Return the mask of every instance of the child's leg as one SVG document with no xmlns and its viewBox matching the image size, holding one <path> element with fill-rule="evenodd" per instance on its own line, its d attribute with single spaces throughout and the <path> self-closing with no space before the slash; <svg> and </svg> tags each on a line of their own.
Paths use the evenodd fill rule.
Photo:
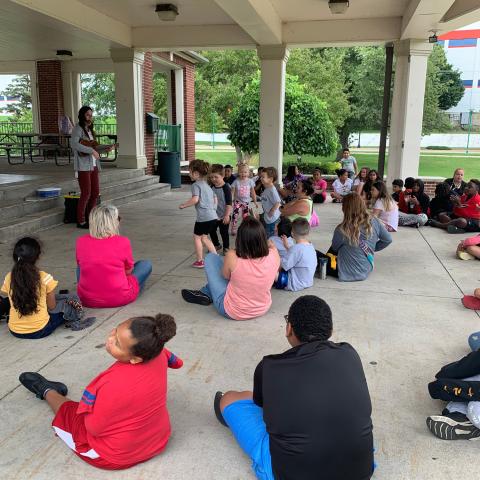
<svg viewBox="0 0 480 480">
<path fill-rule="evenodd" d="M 249 214 L 249 204 L 247 203 L 242 203 L 242 207 L 241 205 L 242 211 L 242 219 L 248 216 Z"/>
<path fill-rule="evenodd" d="M 206 247 L 210 253 L 215 254 L 217 253 L 215 246 L 211 240 L 208 235 L 202 235 L 201 239 L 203 243 Z"/>
<path fill-rule="evenodd" d="M 210 237 L 213 243 L 216 247 L 220 245 L 219 240 L 217 233 L 217 229 L 211 231 L 210 233 Z M 218 224 L 218 225 L 220 228 L 220 233 L 221 231 L 221 225 L 223 225 L 223 222 L 222 224 L 220 220 Z M 223 234 L 222 236 L 222 241 L 223 239 Z"/>
<path fill-rule="evenodd" d="M 480 246 L 474 245 L 476 246 L 468 246 L 463 250 L 479 259 L 480 259 Z"/>
<path fill-rule="evenodd" d="M 235 200 L 233 204 L 232 218 L 231 223 L 231 229 L 232 233 L 235 233 L 237 229 L 238 215 L 239 217 L 241 204 L 239 201 Z"/>
<path fill-rule="evenodd" d="M 219 223 L 219 228 L 222 239 L 223 248 L 225 249 L 229 249 L 229 234 L 228 230 L 229 226 L 228 224 L 224 224 L 222 220 Z"/>
<path fill-rule="evenodd" d="M 194 242 L 194 244 L 196 257 L 197 261 L 202 261 L 203 259 L 203 251 L 202 236 L 193 234 Z"/>
<path fill-rule="evenodd" d="M 54 413 L 56 414 L 63 403 L 71 401 L 70 399 L 66 397 L 61 395 L 55 390 L 48 390 L 44 398 Z"/>
</svg>

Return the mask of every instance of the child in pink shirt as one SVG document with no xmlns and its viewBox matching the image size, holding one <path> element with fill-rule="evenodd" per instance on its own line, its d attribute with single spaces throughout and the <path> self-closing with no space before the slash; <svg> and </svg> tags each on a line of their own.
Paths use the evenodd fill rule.
<svg viewBox="0 0 480 480">
<path fill-rule="evenodd" d="M 320 169 L 315 169 L 312 176 L 312 180 L 314 191 L 313 196 L 312 194 L 312 199 L 314 203 L 324 203 L 326 199 L 327 195 L 326 191 L 327 189 L 327 182 L 322 178 Z"/>
<path fill-rule="evenodd" d="M 150 261 L 145 260 L 134 262 L 131 246 L 129 239 L 119 235 L 119 222 L 118 209 L 111 205 L 101 205 L 92 210 L 90 217 L 90 233 L 77 239 L 76 247 L 78 294 L 84 306 L 95 308 L 111 308 L 125 305 L 134 302 L 152 270 L 152 265 Z"/>
<path fill-rule="evenodd" d="M 476 259 L 480 259 L 480 234 L 466 239 L 460 242 L 457 248 L 457 257 L 463 260 L 468 260 L 478 258 Z"/>
</svg>

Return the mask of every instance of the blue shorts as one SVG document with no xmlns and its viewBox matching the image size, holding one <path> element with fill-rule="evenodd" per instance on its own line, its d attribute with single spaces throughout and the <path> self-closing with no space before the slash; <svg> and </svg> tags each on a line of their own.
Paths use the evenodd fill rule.
<svg viewBox="0 0 480 480">
<path fill-rule="evenodd" d="M 251 400 L 240 400 L 227 406 L 223 412 L 223 417 L 230 428 L 235 438 L 240 446 L 252 461 L 252 467 L 256 475 L 259 480 L 274 480 L 271 461 L 269 438 L 263 418 L 263 409 L 259 407 Z"/>
<path fill-rule="evenodd" d="M 288 280 L 289 272 L 282 269 L 282 270 L 279 271 L 278 277 L 275 283 L 274 284 L 275 289 L 284 289 L 286 288 L 288 284 Z"/>
</svg>

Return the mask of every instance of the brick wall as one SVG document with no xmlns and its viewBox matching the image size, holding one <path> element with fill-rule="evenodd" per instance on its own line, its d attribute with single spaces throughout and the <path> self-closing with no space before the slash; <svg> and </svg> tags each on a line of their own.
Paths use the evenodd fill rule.
<svg viewBox="0 0 480 480">
<path fill-rule="evenodd" d="M 144 57 L 143 72 L 143 79 L 142 86 L 143 92 L 144 114 L 148 112 L 153 112 L 153 79 L 152 56 L 152 52 L 147 52 Z M 154 144 L 154 134 L 148 134 L 146 131 L 146 123 L 145 121 L 144 132 L 144 138 L 145 154 L 147 158 L 147 163 L 146 174 L 150 175 L 154 173 L 155 149 Z"/>
<path fill-rule="evenodd" d="M 61 62 L 57 60 L 49 60 L 47 61 L 40 61 L 36 62 L 38 87 L 40 125 L 41 133 L 58 133 L 58 117 L 64 114 L 63 89 L 61 67 Z"/>
</svg>

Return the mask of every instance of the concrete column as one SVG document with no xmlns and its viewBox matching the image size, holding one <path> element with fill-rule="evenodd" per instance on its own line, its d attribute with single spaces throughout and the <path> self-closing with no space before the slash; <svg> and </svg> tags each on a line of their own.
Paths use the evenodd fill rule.
<svg viewBox="0 0 480 480">
<path fill-rule="evenodd" d="M 142 70 L 144 59 L 144 54 L 133 49 L 126 48 L 124 49 L 111 49 L 111 57 L 114 64 L 117 130 L 119 148 L 119 153 L 117 163 L 118 168 L 147 168 L 147 159 L 145 155 L 144 134 L 144 108 L 142 88 Z"/>
<path fill-rule="evenodd" d="M 185 161 L 185 127 L 184 104 L 184 80 L 183 69 L 174 70 L 175 88 L 175 122 L 177 125 L 181 125 L 181 133 L 180 137 L 181 141 L 181 161 Z"/>
<path fill-rule="evenodd" d="M 285 85 L 286 64 L 288 57 L 288 51 L 285 45 L 279 45 L 277 46 L 261 46 L 257 47 L 257 52 L 260 59 L 261 73 L 260 100 L 260 125 L 259 140 L 260 166 L 276 166 L 281 177 L 283 158 L 283 133 L 284 119 Z"/>
<path fill-rule="evenodd" d="M 72 120 L 73 124 L 77 123 L 78 112 L 81 107 L 81 90 L 80 73 L 76 72 L 62 72 L 64 104 L 64 113 Z"/>
<path fill-rule="evenodd" d="M 29 72 L 32 103 L 32 112 L 33 132 L 40 132 L 40 109 L 39 104 L 38 85 L 38 81 L 37 74 L 36 70 Z"/>
<path fill-rule="evenodd" d="M 395 78 L 391 117 L 388 168 L 387 173 L 387 185 L 391 185 L 394 178 L 418 177 L 425 89 L 428 57 L 432 50 L 432 45 L 422 40 L 404 40 L 395 43 L 394 50 L 396 58 Z"/>
</svg>

